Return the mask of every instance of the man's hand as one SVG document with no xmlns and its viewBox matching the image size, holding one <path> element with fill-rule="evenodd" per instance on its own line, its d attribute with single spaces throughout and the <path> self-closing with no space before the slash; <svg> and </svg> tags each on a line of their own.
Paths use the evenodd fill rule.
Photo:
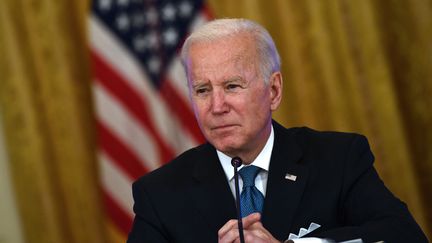
<svg viewBox="0 0 432 243">
<path fill-rule="evenodd" d="M 253 213 L 248 216 L 243 218 L 242 221 L 244 230 L 244 234 L 245 242 L 250 243 L 281 243 L 277 240 L 265 229 L 260 221 L 261 215 L 258 213 Z M 219 243 L 240 243 L 238 228 L 238 221 L 233 219 L 228 221 L 218 232 L 218 237 Z"/>
</svg>

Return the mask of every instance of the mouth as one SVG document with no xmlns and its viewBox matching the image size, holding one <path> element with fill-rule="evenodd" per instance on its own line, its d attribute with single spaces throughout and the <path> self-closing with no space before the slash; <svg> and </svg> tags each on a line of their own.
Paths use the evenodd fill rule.
<svg viewBox="0 0 432 243">
<path fill-rule="evenodd" d="M 232 129 L 236 127 L 237 126 L 239 125 L 230 124 L 228 125 L 222 125 L 216 126 L 211 128 L 211 130 L 218 131 L 220 131 Z"/>
</svg>

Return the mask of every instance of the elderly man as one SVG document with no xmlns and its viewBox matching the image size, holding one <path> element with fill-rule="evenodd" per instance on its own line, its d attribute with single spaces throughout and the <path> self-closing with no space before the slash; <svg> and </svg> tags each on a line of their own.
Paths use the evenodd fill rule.
<svg viewBox="0 0 432 243">
<path fill-rule="evenodd" d="M 272 119 L 272 112 L 278 108 L 282 94 L 282 75 L 280 71 L 280 59 L 273 40 L 265 29 L 252 21 L 241 19 L 220 19 L 208 23 L 191 34 L 185 42 L 182 51 L 182 59 L 186 73 L 194 112 L 201 130 L 208 142 L 185 152 L 166 165 L 139 179 L 133 186 L 135 220 L 128 239 L 128 243 L 149 242 L 239 242 L 239 232 L 237 227 L 234 183 L 231 159 L 236 156 L 243 160 L 243 165 L 239 168 L 244 236 L 246 242 L 283 242 L 301 237 L 341 241 L 361 238 L 365 242 L 383 241 L 392 242 L 427 242 L 426 238 L 403 203 L 391 194 L 379 178 L 373 166 L 373 157 L 366 139 L 361 135 L 331 132 L 320 132 L 307 128 L 284 128 Z"/>
</svg>

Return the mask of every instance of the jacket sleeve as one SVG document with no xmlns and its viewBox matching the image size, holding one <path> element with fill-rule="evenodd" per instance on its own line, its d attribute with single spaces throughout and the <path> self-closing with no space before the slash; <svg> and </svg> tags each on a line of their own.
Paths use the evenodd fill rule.
<svg viewBox="0 0 432 243">
<path fill-rule="evenodd" d="M 393 195 L 386 187 L 378 175 L 373 166 L 374 157 L 369 147 L 367 140 L 364 136 L 358 136 L 356 135 L 348 152 L 344 166 L 344 174 L 341 201 L 341 210 L 344 216 L 343 218 L 345 227 L 335 228 L 324 232 L 320 232 L 317 236 L 323 238 L 329 238 L 338 241 L 360 238 L 365 242 L 375 242 L 379 241 L 390 242 L 428 242 L 424 234 L 411 215 L 405 204 Z"/>
<path fill-rule="evenodd" d="M 132 190 L 134 201 L 134 205 L 133 209 L 135 214 L 135 216 L 132 227 L 128 237 L 127 243 L 135 243 L 156 242 L 160 243 L 169 242 L 168 238 L 156 213 L 149 197 L 148 197 L 144 187 L 140 181 L 138 181 L 133 184 Z"/>
</svg>

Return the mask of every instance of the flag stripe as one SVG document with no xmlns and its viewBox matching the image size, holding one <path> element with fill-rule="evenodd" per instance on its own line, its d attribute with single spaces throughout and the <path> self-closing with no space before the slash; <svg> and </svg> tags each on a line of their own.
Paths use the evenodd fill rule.
<svg viewBox="0 0 432 243">
<path fill-rule="evenodd" d="M 101 173 L 101 180 L 103 187 L 107 193 L 111 196 L 114 202 L 127 214 L 132 218 L 133 216 L 132 208 L 133 206 L 133 202 L 131 190 L 124 190 L 124 188 L 129 188 L 133 181 L 133 178 L 124 173 L 122 169 L 114 162 L 102 151 L 98 153 L 98 158 L 100 162 L 99 166 Z"/>
<path fill-rule="evenodd" d="M 132 178 L 135 179 L 149 171 L 145 167 L 141 165 L 140 161 L 137 157 L 129 148 L 125 146 L 107 129 L 105 127 L 101 121 L 97 121 L 97 126 L 99 139 L 99 143 L 104 152 L 111 157 L 122 170 Z"/>
<path fill-rule="evenodd" d="M 176 155 L 204 141 L 203 137 L 195 120 L 191 107 L 186 78 L 177 51 L 185 37 L 185 31 L 189 31 L 206 22 L 211 16 L 201 0 L 189 1 L 174 1 L 170 0 L 145 2 L 139 1 L 115 1 L 93 0 L 92 13 L 89 18 L 90 55 L 94 71 L 93 89 L 96 112 L 96 126 L 98 131 L 100 178 L 103 198 L 110 223 L 126 237 L 133 219 L 131 185 L 134 180 L 170 160 Z"/>
<path fill-rule="evenodd" d="M 114 35 L 106 28 L 101 23 L 95 15 L 90 18 L 91 40 L 92 52 L 97 53 L 98 56 L 110 64 L 110 68 L 123 77 L 129 86 L 137 92 L 141 97 L 145 97 L 152 120 L 162 138 L 174 149 L 177 154 L 187 149 L 200 143 L 204 140 L 197 140 L 191 136 L 189 132 L 186 128 L 189 124 L 183 125 L 179 120 L 170 110 L 165 101 L 154 89 L 149 83 L 148 78 L 145 74 L 137 61 L 128 52 Z M 176 73 L 169 71 L 171 77 L 176 77 L 176 79 L 171 78 L 167 81 L 175 80 L 186 84 L 184 72 L 182 69 L 176 68 Z M 176 89 L 181 96 L 188 101 L 188 94 L 187 87 L 180 89 Z M 178 88 L 181 84 L 175 86 Z"/>
<path fill-rule="evenodd" d="M 124 212 L 112 198 L 110 194 L 103 189 L 102 188 L 103 193 L 102 191 L 105 206 L 109 212 L 109 216 L 116 226 L 126 235 L 128 234 L 131 228 L 132 223 L 132 219 L 128 214 Z"/>
<path fill-rule="evenodd" d="M 160 91 L 162 96 L 164 97 L 167 102 L 172 108 L 172 110 L 177 116 L 197 141 L 203 141 L 204 137 L 198 127 L 195 119 L 193 114 L 181 97 L 177 95 L 177 93 L 167 80 L 161 87 Z"/>
<path fill-rule="evenodd" d="M 155 146 L 157 146 L 154 142 L 147 129 L 139 124 L 133 116 L 129 114 L 127 109 L 113 97 L 110 93 L 106 91 L 104 87 L 95 82 L 94 87 L 94 98 L 97 108 L 98 106 L 97 119 L 100 121 L 123 143 L 128 147 L 137 155 L 144 166 L 150 170 L 152 170 L 160 166 L 161 160 Z"/>
<path fill-rule="evenodd" d="M 179 57 L 174 57 L 168 71 L 168 75 L 167 80 L 170 84 L 187 104 L 189 108 L 190 106 L 190 99 L 189 94 L 188 85 L 185 73 Z"/>
<path fill-rule="evenodd" d="M 160 156 L 163 161 L 167 161 L 173 157 L 174 153 L 162 140 L 155 128 L 149 117 L 150 114 L 142 97 L 134 90 L 128 86 L 126 81 L 119 75 L 108 67 L 106 63 L 95 53 L 91 52 L 92 59 L 96 73 L 97 80 L 101 81 L 104 87 L 106 88 L 122 102 L 134 116 L 146 126 L 158 145 L 159 152 Z"/>
</svg>

